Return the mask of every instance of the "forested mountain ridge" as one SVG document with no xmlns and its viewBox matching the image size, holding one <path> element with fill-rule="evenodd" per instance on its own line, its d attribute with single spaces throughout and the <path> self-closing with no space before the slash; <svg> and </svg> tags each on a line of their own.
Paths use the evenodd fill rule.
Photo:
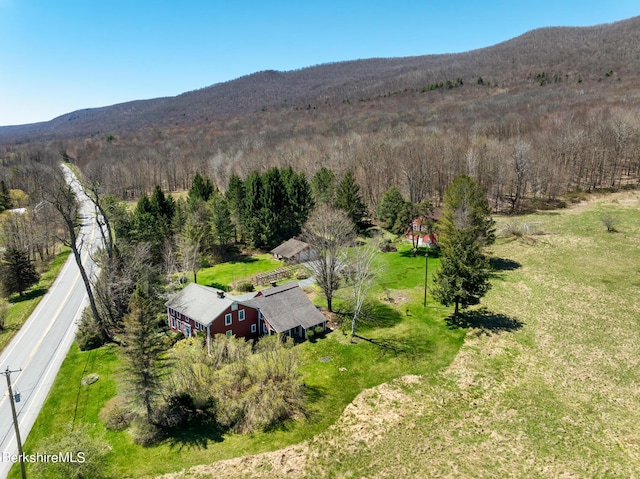
<svg viewBox="0 0 640 479">
<path fill-rule="evenodd" d="M 538 29 L 498 45 L 464 53 L 388 59 L 371 59 L 322 65 L 289 72 L 264 71 L 175 97 L 133 102 L 70 113 L 48 123 L 0 128 L 0 177 L 9 188 L 33 191 L 29 173 L 30 165 L 45 160 L 71 159 L 85 174 L 116 198 L 135 199 L 159 186 L 166 192 L 189 189 L 196 172 L 207 177 L 224 192 L 233 174 L 243 177 L 275 167 L 289 167 L 311 179 L 322 166 L 333 171 L 338 179 L 351 170 L 360 187 L 370 215 L 374 216 L 382 196 L 391 186 L 397 186 L 408 201 L 416 204 L 428 199 L 438 205 L 448 184 L 461 173 L 473 177 L 488 194 L 494 211 L 515 211 L 526 205 L 548 206 L 568 191 L 618 188 L 637 185 L 640 178 L 640 16 L 616 23 L 589 27 L 558 27 Z"/>
<path fill-rule="evenodd" d="M 79 110 L 46 122 L 0 128 L 0 142 L 44 140 L 113 134 L 124 135 L 146 128 L 162 129 L 201 126 L 213 121 L 268 110 L 325 107 L 342 103 L 351 103 L 411 91 L 426 92 L 442 83 L 444 88 L 459 85 L 460 80 L 467 85 L 480 83 L 502 88 L 519 89 L 542 83 L 563 83 L 589 85 L 593 82 L 616 82 L 632 90 L 627 94 L 636 94 L 639 87 L 633 85 L 640 71 L 640 16 L 624 21 L 590 27 L 558 27 L 538 29 L 497 45 L 465 53 L 384 59 L 380 58 L 325 64 L 288 72 L 264 71 L 173 97 L 128 102 L 107 107 Z M 476 91 L 471 94 L 482 101 L 482 95 Z M 394 108 L 391 103 L 379 108 Z"/>
</svg>

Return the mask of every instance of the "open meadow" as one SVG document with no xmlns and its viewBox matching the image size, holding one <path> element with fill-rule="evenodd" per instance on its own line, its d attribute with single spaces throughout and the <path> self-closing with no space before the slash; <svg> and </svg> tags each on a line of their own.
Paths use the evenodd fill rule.
<svg viewBox="0 0 640 479">
<path fill-rule="evenodd" d="M 518 221 L 532 223 L 543 234 L 499 239 L 492 249 L 496 271 L 492 289 L 482 303 L 484 310 L 464 316 L 460 323 L 469 329 L 464 343 L 453 362 L 436 375 L 408 375 L 362 392 L 333 425 L 310 440 L 278 451 L 219 462 L 163 477 L 169 478 L 240 477 L 363 477 L 372 478 L 429 477 L 492 478 L 496 477 L 565 478 L 635 477 L 640 466 L 640 196 L 636 191 L 593 198 L 569 209 L 518 217 Z M 608 233 L 601 219 L 607 213 L 615 219 L 617 233 Z"/>
</svg>

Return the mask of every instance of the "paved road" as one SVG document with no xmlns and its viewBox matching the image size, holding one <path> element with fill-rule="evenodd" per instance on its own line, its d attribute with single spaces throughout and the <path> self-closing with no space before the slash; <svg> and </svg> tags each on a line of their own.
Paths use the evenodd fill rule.
<svg viewBox="0 0 640 479">
<path fill-rule="evenodd" d="M 11 375 L 13 389 L 20 392 L 21 400 L 16 406 L 21 436 L 23 443 L 31 429 L 57 374 L 58 370 L 72 343 L 77 327 L 76 323 L 86 303 L 86 292 L 75 260 L 71 254 L 57 279 L 29 319 L 0 356 L 0 369 L 22 370 Z M 17 447 L 5 377 L 0 377 L 0 449 L 2 453 L 0 460 L 0 477 L 5 478 L 12 465 L 11 461 L 7 461 L 7 454 L 17 454 Z M 93 210 L 85 196 L 78 195 L 82 202 L 81 217 L 83 221 L 79 237 L 95 251 L 100 240 L 99 231 L 93 220 Z M 86 250 L 83 254 L 83 263 L 88 272 L 94 266 Z M 71 182 L 75 179 L 67 168 L 64 173 Z M 75 182 L 77 193 L 79 188 Z"/>
</svg>

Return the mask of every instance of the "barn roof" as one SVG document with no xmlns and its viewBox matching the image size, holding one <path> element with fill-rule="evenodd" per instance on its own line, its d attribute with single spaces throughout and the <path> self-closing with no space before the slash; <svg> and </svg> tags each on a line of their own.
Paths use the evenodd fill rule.
<svg viewBox="0 0 640 479">
<path fill-rule="evenodd" d="M 270 251 L 272 254 L 283 257 L 287 259 L 291 259 L 309 247 L 309 244 L 299 240 L 292 238 Z"/>
<path fill-rule="evenodd" d="M 264 317 L 276 332 L 281 333 L 299 326 L 309 328 L 325 323 L 325 318 L 307 297 L 296 281 L 260 291 L 256 297 L 243 303 L 249 306 L 259 309 Z"/>
</svg>

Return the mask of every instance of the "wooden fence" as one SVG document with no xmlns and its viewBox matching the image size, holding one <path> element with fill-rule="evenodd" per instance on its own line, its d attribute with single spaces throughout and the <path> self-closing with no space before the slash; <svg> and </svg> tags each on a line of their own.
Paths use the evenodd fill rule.
<svg viewBox="0 0 640 479">
<path fill-rule="evenodd" d="M 258 285 L 265 285 L 270 283 L 276 281 L 286 278 L 291 278 L 294 272 L 299 266 L 293 265 L 287 267 L 281 268 L 267 273 L 263 273 L 255 275 L 253 279 L 253 284 Z"/>
</svg>

